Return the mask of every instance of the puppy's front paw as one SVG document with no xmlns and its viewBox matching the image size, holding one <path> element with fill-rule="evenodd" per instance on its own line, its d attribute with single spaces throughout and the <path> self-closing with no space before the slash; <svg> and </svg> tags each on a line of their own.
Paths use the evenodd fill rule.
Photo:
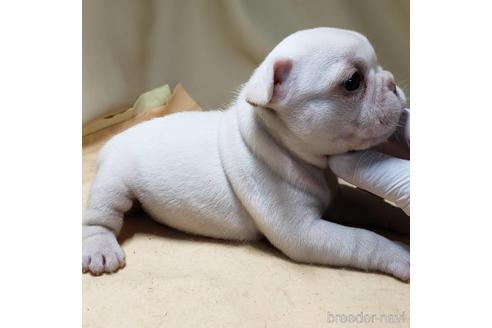
<svg viewBox="0 0 492 328">
<path fill-rule="evenodd" d="M 410 279 L 410 264 L 409 260 L 407 261 L 403 261 L 393 262 L 388 265 L 388 273 L 390 273 L 397 278 L 407 283 Z"/>
<path fill-rule="evenodd" d="M 410 279 L 410 254 L 408 250 L 408 246 L 395 243 L 392 251 L 386 259 L 386 265 L 382 271 L 386 272 L 403 281 L 408 282 Z"/>
<path fill-rule="evenodd" d="M 109 233 L 107 234 L 98 234 L 90 236 L 83 240 L 82 259 L 82 268 L 83 272 L 89 272 L 95 275 L 99 275 L 104 272 L 109 273 L 114 272 L 125 265 L 125 255 L 118 243 L 114 235 Z"/>
</svg>

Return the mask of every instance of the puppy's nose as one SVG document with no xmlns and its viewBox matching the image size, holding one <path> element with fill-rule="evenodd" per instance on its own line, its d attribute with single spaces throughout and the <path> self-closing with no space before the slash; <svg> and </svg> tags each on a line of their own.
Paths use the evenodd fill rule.
<svg viewBox="0 0 492 328">
<path fill-rule="evenodd" d="M 394 81 L 390 81 L 388 85 L 388 87 L 390 90 L 392 92 L 396 94 L 396 85 Z"/>
</svg>

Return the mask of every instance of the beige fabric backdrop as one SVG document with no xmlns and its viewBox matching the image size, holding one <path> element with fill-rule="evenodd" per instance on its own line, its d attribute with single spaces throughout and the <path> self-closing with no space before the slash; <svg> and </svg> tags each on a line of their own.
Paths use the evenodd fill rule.
<svg viewBox="0 0 492 328">
<path fill-rule="evenodd" d="M 232 91 L 247 79 L 255 67 L 262 59 L 282 38 L 296 30 L 319 26 L 330 26 L 353 29 L 364 33 L 374 45 L 381 65 L 393 72 L 399 83 L 409 95 L 409 0 L 189 0 L 157 0 L 153 1 L 117 0 L 83 0 L 83 123 L 102 115 L 129 107 L 140 93 L 166 83 L 173 85 L 180 81 L 199 104 L 208 109 L 224 105 L 231 99 Z"/>
</svg>

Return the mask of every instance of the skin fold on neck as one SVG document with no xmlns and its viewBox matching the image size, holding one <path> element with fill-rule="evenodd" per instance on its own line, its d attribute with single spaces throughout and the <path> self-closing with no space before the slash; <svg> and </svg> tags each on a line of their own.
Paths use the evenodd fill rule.
<svg viewBox="0 0 492 328">
<path fill-rule="evenodd" d="M 326 200 L 329 194 L 327 190 L 328 186 L 324 176 L 324 167 L 325 163 L 318 162 L 319 165 L 313 165 L 312 160 L 306 159 L 307 155 L 297 150 L 286 146 L 281 136 L 275 135 L 274 128 L 268 126 L 262 118 L 252 106 L 248 104 L 236 103 L 230 108 L 234 113 L 237 120 L 241 136 L 247 147 L 268 166 L 275 172 L 277 172 L 285 179 L 295 186 L 306 190 L 318 197 L 319 199 Z M 324 157 L 322 161 L 327 161 Z"/>
</svg>

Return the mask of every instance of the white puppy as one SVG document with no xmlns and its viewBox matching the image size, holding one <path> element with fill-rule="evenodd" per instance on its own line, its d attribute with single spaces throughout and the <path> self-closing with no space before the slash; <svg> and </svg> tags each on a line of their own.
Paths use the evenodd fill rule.
<svg viewBox="0 0 492 328">
<path fill-rule="evenodd" d="M 98 170 L 83 218 L 83 270 L 96 274 L 115 271 L 124 265 L 124 254 L 116 239 L 122 226 L 124 214 L 137 199 L 146 212 L 157 221 L 185 232 L 217 238 L 236 240 L 255 240 L 263 236 L 294 261 L 383 271 L 404 280 L 409 280 L 409 253 L 404 247 L 370 231 L 338 225 L 322 218 L 322 213 L 329 206 L 337 189 L 337 180 L 330 172 L 326 179 L 327 155 L 367 148 L 383 141 L 395 131 L 405 101 L 403 93 L 396 87 L 392 75 L 378 66 L 373 48 L 365 37 L 355 32 L 330 28 L 316 28 L 295 33 L 284 39 L 267 57 L 244 86 L 234 103 L 225 111 L 192 112 L 180 113 L 144 122 L 116 136 L 107 143 L 100 154 Z"/>
</svg>

